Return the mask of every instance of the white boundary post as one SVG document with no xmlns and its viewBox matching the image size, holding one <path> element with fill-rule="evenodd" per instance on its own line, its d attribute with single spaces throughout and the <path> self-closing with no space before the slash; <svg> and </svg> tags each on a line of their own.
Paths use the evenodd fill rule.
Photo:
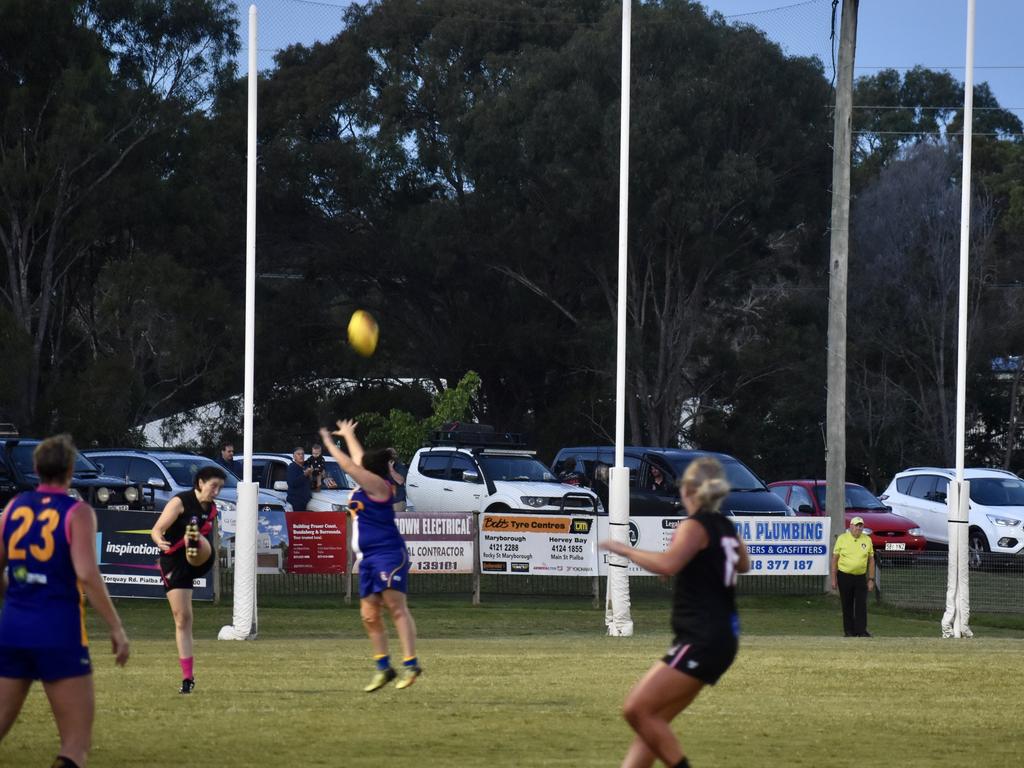
<svg viewBox="0 0 1024 768">
<path fill-rule="evenodd" d="M 245 319 L 245 357 L 243 415 L 243 440 L 245 455 L 243 466 L 243 480 L 238 486 L 233 607 L 233 624 L 221 628 L 218 639 L 255 639 L 257 626 L 256 595 L 256 557 L 258 485 L 252 480 L 254 375 L 255 293 L 257 125 L 257 83 L 258 79 L 257 44 L 257 8 L 254 3 L 249 8 L 247 163 Z"/>
<path fill-rule="evenodd" d="M 948 511 L 948 560 L 946 609 L 941 622 L 942 637 L 973 637 L 968 624 L 969 616 L 968 512 L 969 500 L 969 484 L 964 479 L 966 398 L 967 317 L 971 190 L 975 14 L 975 0 L 968 0 L 967 11 L 966 70 L 965 79 L 960 249 L 956 419 L 956 478 L 951 483 L 947 497 Z"/>
<path fill-rule="evenodd" d="M 628 207 L 631 50 L 631 0 L 623 0 L 622 12 L 619 203 L 616 387 L 616 431 L 615 464 L 609 471 L 609 535 L 612 540 L 628 543 L 629 504 L 628 469 L 624 465 L 627 272 L 628 264 Z M 608 567 L 605 623 L 609 636 L 632 636 L 634 627 L 631 617 L 628 571 L 628 559 L 610 552 L 607 556 Z"/>
</svg>

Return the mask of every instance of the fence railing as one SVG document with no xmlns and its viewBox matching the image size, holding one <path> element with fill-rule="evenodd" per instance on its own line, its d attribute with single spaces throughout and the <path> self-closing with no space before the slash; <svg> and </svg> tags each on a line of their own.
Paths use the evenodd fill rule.
<svg viewBox="0 0 1024 768">
<path fill-rule="evenodd" d="M 878 561 L 878 596 L 882 603 L 909 609 L 940 610 L 944 608 L 947 582 L 947 552 L 927 551 L 912 555 L 880 554 Z M 981 556 L 979 564 L 970 571 L 970 603 L 972 612 L 1024 613 L 1024 557 L 988 553 Z M 600 597 L 595 600 L 594 580 L 589 577 L 484 575 L 478 576 L 482 600 L 490 595 L 579 597 L 592 599 L 595 605 L 601 605 L 606 591 L 606 578 L 600 577 Z M 272 596 L 337 596 L 340 602 L 346 599 L 348 580 L 358 578 L 347 574 L 301 574 L 280 573 L 258 575 L 258 594 Z M 750 576 L 738 579 L 737 592 L 742 595 L 810 595 L 823 593 L 825 579 L 819 576 Z M 474 590 L 474 574 L 417 574 L 410 579 L 409 592 L 414 595 L 464 595 L 470 601 Z M 630 593 L 637 596 L 669 596 L 672 582 L 648 576 L 632 576 L 630 580 Z M 228 569 L 221 574 L 221 593 L 224 598 L 231 598 L 234 574 Z M 357 586 L 352 592 L 357 600 Z"/>
<path fill-rule="evenodd" d="M 878 561 L 878 588 L 882 602 L 899 607 L 932 610 L 942 610 L 946 605 L 948 553 L 944 551 L 926 551 L 916 554 L 880 554 Z M 975 557 L 976 563 L 969 571 L 969 604 L 972 612 L 1024 612 L 1024 557 L 994 553 L 984 553 Z"/>
</svg>

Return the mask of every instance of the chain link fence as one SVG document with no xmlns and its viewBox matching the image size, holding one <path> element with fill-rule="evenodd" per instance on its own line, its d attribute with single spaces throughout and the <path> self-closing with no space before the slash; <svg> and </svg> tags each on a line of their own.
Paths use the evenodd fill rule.
<svg viewBox="0 0 1024 768">
<path fill-rule="evenodd" d="M 881 555 L 877 563 L 878 597 L 881 602 L 899 608 L 922 610 L 944 610 L 947 584 L 947 553 L 943 551 L 926 551 L 912 555 Z M 1024 613 L 1024 557 L 985 553 L 970 573 L 970 602 L 972 612 Z M 495 575 L 481 574 L 479 578 L 481 600 L 485 602 L 488 596 L 578 597 L 591 599 L 595 605 L 602 605 L 606 591 L 605 578 Z M 340 600 L 358 600 L 358 574 L 259 574 L 257 594 L 274 597 L 335 596 Z M 820 576 L 744 576 L 738 580 L 737 591 L 739 595 L 815 595 L 824 592 L 825 578 Z M 463 595 L 470 601 L 474 591 L 474 574 L 416 574 L 409 580 L 410 595 Z M 630 577 L 630 592 L 637 597 L 671 596 L 671 581 L 652 577 Z M 233 571 L 228 569 L 221 573 L 221 599 L 231 599 L 233 590 Z"/>
<path fill-rule="evenodd" d="M 486 602 L 488 596 L 590 597 L 596 605 L 602 605 L 607 591 L 605 577 L 519 576 L 481 574 L 479 578 L 481 601 Z M 358 599 L 358 574 L 304 574 L 278 573 L 257 576 L 257 595 L 278 597 L 335 596 L 341 601 Z M 752 576 L 739 578 L 737 592 L 742 595 L 800 595 L 821 594 L 824 588 L 825 578 L 820 576 Z M 409 595 L 464 595 L 468 602 L 474 594 L 474 574 L 413 574 L 408 585 Z M 671 597 L 672 581 L 649 576 L 630 577 L 630 593 L 636 597 Z M 228 569 L 221 573 L 221 598 L 230 600 L 233 593 L 233 571 Z"/>
<path fill-rule="evenodd" d="M 948 553 L 944 551 L 925 551 L 917 554 L 883 554 L 878 558 L 877 580 L 881 602 L 902 608 L 933 610 L 944 610 L 946 601 Z M 984 553 L 972 557 L 975 562 L 970 570 L 969 583 L 971 612 L 1024 613 L 1024 557 L 1004 554 Z"/>
</svg>

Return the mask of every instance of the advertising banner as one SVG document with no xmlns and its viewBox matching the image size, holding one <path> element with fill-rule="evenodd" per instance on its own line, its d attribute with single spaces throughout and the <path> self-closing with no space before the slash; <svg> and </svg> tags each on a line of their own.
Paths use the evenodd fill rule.
<svg viewBox="0 0 1024 768">
<path fill-rule="evenodd" d="M 829 575 L 830 522 L 829 518 L 770 517 L 730 517 L 747 546 L 751 560 L 751 570 L 746 575 Z M 665 551 L 669 546 L 676 529 L 686 517 L 630 517 L 628 540 L 635 548 L 653 551 Z M 608 538 L 608 522 L 606 516 L 599 521 L 599 541 Z M 630 562 L 628 570 L 630 575 L 652 575 Z M 607 574 L 607 553 L 602 551 L 600 558 L 601 575 Z"/>
<path fill-rule="evenodd" d="M 733 519 L 738 531 L 747 545 L 751 560 L 751 569 L 747 575 L 807 575 L 824 576 L 829 575 L 830 519 L 826 517 L 790 517 L 784 518 L 738 517 Z"/>
<path fill-rule="evenodd" d="M 472 573 L 474 562 L 473 512 L 437 512 L 423 513 L 409 512 L 396 515 L 397 526 L 406 542 L 411 566 L 410 573 Z"/>
<path fill-rule="evenodd" d="M 499 573 L 528 575 L 597 576 L 597 531 L 596 518 L 591 515 L 504 515 L 482 514 L 479 545 L 482 574 Z"/>
<path fill-rule="evenodd" d="M 150 532 L 158 517 L 158 513 L 141 511 L 97 509 L 98 528 L 96 539 L 100 570 L 110 594 L 116 597 L 147 598 L 165 598 L 163 583 L 157 563 L 160 552 L 150 537 Z M 193 600 L 214 600 L 212 571 L 203 577 L 193 580 Z"/>
<path fill-rule="evenodd" d="M 345 573 L 347 565 L 346 531 L 347 515 L 339 512 L 285 512 L 287 527 L 287 573 Z"/>
</svg>

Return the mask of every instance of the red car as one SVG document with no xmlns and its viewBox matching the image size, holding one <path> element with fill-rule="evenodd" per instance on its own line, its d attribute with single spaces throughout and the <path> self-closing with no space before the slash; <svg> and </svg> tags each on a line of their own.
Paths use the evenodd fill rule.
<svg viewBox="0 0 1024 768">
<path fill-rule="evenodd" d="M 865 525 L 864 532 L 869 534 L 877 553 L 889 552 L 915 553 L 925 549 L 926 542 L 921 530 L 914 521 L 894 513 L 863 486 L 847 482 L 845 490 L 845 519 L 848 527 L 851 518 L 855 516 L 862 517 Z M 822 480 L 785 480 L 770 483 L 769 488 L 778 495 L 800 516 L 827 516 L 825 507 L 826 483 Z"/>
</svg>

